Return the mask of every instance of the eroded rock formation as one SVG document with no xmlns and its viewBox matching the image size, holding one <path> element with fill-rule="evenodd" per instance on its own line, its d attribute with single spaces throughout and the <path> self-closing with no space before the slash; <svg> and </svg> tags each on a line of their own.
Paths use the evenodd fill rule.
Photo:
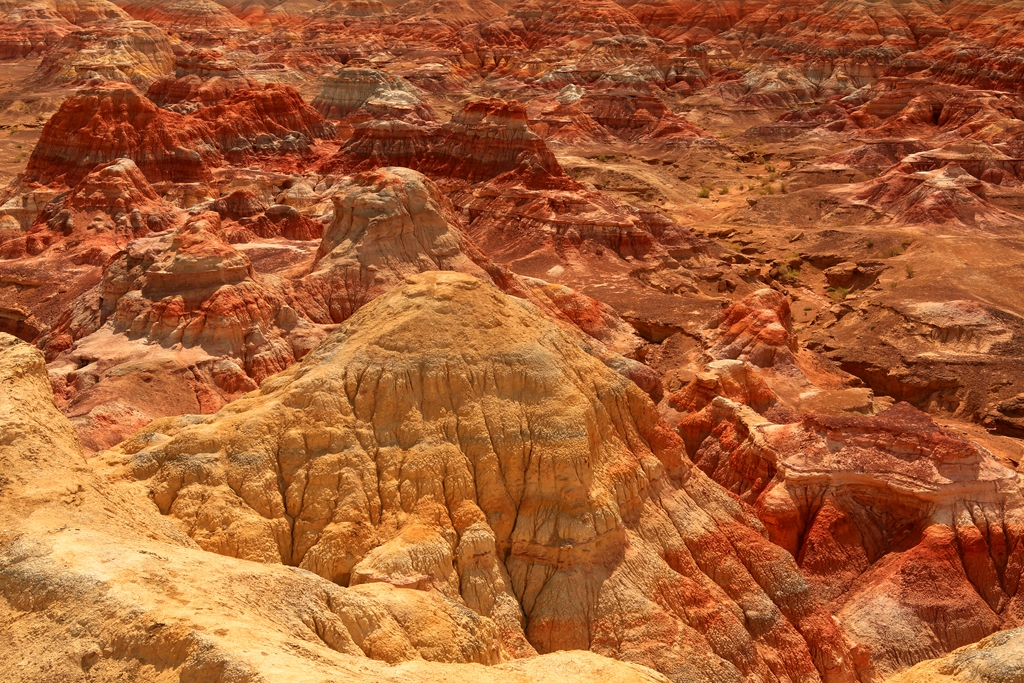
<svg viewBox="0 0 1024 683">
<path fill-rule="evenodd" d="M 396 681 L 847 683 L 892 680 L 1013 681 L 1017 676 L 1024 415 L 1024 250 L 1016 236 L 1024 216 L 1024 130 L 1019 3 L 988 0 L 712 0 L 496 0 L 0 0 L 0 328 L 37 348 L 0 336 L 0 633 L 0 670 L 13 680 Z"/>
<path fill-rule="evenodd" d="M 634 385 L 601 365 L 538 313 L 468 274 L 429 272 L 366 305 L 296 367 L 263 384 L 260 391 L 195 424 L 170 419 L 121 446 L 128 473 L 147 482 L 161 511 L 178 520 L 201 546 L 215 552 L 265 562 L 297 565 L 350 587 L 377 582 L 432 589 L 496 622 L 505 650 L 583 648 L 649 664 L 678 680 L 738 680 L 769 668 L 765 653 L 787 651 L 778 661 L 792 676 L 854 681 L 861 673 L 844 636 L 802 585 L 791 559 L 763 538 L 741 507 L 691 466 L 648 398 Z M 727 605 L 754 600 L 765 625 L 755 629 Z M 668 639 L 674 647 L 649 650 L 648 643 Z"/>
<path fill-rule="evenodd" d="M 54 675 L 63 679 L 149 677 L 148 668 L 186 678 L 257 680 L 269 677 L 344 675 L 355 681 L 473 681 L 476 675 L 451 664 L 475 662 L 495 665 L 483 670 L 488 679 L 504 683 L 542 681 L 658 683 L 667 680 L 649 669 L 584 652 L 552 654 L 513 662 L 502 648 L 496 624 L 434 591 L 406 590 L 381 582 L 346 589 L 311 573 L 277 565 L 256 565 L 206 553 L 157 511 L 146 495 L 110 476 L 111 469 L 87 466 L 74 429 L 55 407 L 41 352 L 0 332 L 0 416 L 6 432 L 0 451 L 3 470 L 0 549 L 0 619 L 10 646 L 0 650 L 0 666 L 25 680 Z M 207 590 L 194 592 L 194 576 L 203 575 Z M 59 615 L 71 607 L 77 614 L 72 626 Z M 48 638 L 59 638 L 62 648 L 55 650 Z"/>
<path fill-rule="evenodd" d="M 763 391 L 743 391 L 733 382 L 707 388 L 719 394 L 697 412 L 682 416 L 678 428 L 697 467 L 752 506 L 774 542 L 791 552 L 816 591 L 856 639 L 871 646 L 872 658 L 883 675 L 971 643 L 999 629 L 1018 625 L 1022 616 L 1018 591 L 1021 499 L 1015 475 L 977 445 L 941 429 L 925 415 L 903 402 L 874 417 L 831 417 L 808 415 L 786 425 L 764 416 L 767 400 Z M 921 571 L 938 576 L 949 591 L 922 590 Z M 679 396 L 675 403 L 695 406 L 692 389 Z"/>
</svg>

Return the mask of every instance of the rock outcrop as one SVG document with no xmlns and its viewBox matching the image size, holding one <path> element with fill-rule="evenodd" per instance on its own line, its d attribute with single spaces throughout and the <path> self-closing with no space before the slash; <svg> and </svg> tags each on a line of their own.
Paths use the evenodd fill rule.
<svg viewBox="0 0 1024 683">
<path fill-rule="evenodd" d="M 314 321 L 324 323 L 343 322 L 365 305 L 412 275 L 429 270 L 452 270 L 489 280 L 489 260 L 468 238 L 461 229 L 453 208 L 432 182 L 417 172 L 402 168 L 387 168 L 358 174 L 333 191 L 334 218 L 325 230 L 310 274 L 302 280 L 300 310 Z"/>
<path fill-rule="evenodd" d="M 356 124 L 353 128 L 352 137 L 333 155 L 324 161 L 319 170 L 325 173 L 354 173 L 392 166 L 422 169 L 428 153 L 437 140 L 437 126 L 433 124 L 390 119 L 379 120 L 375 119 Z"/>
<path fill-rule="evenodd" d="M 16 681 L 328 681 L 438 683 L 879 683 L 883 678 L 1001 683 L 1018 675 L 1024 455 L 1024 242 L 1024 4 L 1012 0 L 0 0 L 0 634 L 0 671 Z"/>
<path fill-rule="evenodd" d="M 252 190 L 238 189 L 215 201 L 211 207 L 223 218 L 235 221 L 238 225 L 222 224 L 221 229 L 231 243 L 246 243 L 264 239 L 284 238 L 290 240 L 316 240 L 322 236 L 324 226 L 321 222 L 313 220 L 299 212 L 296 208 L 287 204 L 275 204 L 268 206 L 259 199 Z"/>
<path fill-rule="evenodd" d="M 838 193 L 883 212 L 883 220 L 894 225 L 952 225 L 963 228 L 1001 229 L 1023 224 L 1022 219 L 987 201 L 986 182 L 976 177 L 954 162 L 932 170 L 913 170 L 917 154 L 907 158 L 911 162 L 875 179 L 850 188 L 845 188 Z"/>
<path fill-rule="evenodd" d="M 1000 464 L 984 448 L 944 430 L 908 404 L 901 403 L 876 416 L 836 417 L 805 415 L 792 424 L 779 424 L 761 415 L 735 399 L 747 398 L 732 391 L 732 398 L 716 397 L 698 412 L 681 417 L 678 429 L 696 466 L 754 508 L 773 541 L 793 554 L 805 575 L 854 638 L 870 646 L 874 663 L 885 676 L 975 641 L 1001 628 L 1016 626 L 1024 615 L 1018 593 L 1022 501 L 1014 473 Z M 950 589 L 936 592 L 917 579 L 925 571 Z"/>
<path fill-rule="evenodd" d="M 57 243 L 74 262 L 102 266 L 121 248 L 134 238 L 172 227 L 179 219 L 180 211 L 159 197 L 135 163 L 125 158 L 101 165 L 87 175 L 70 191 L 47 204 L 38 219 L 22 237 L 7 244 L 5 250 L 7 256 L 40 254 Z"/>
<path fill-rule="evenodd" d="M 517 168 L 525 162 L 552 175 L 563 176 L 561 168 L 553 155 L 540 137 L 529 128 L 526 109 L 517 101 L 507 102 L 495 97 L 468 103 L 449 123 L 442 126 L 420 169 L 429 175 L 475 182 L 490 179 Z"/>
<path fill-rule="evenodd" d="M 763 368 L 793 364 L 797 344 L 793 333 L 792 316 L 789 302 L 785 295 L 773 289 L 760 289 L 747 298 L 728 307 L 708 323 L 710 334 L 708 354 L 716 360 L 741 360 Z"/>
<path fill-rule="evenodd" d="M 769 660 L 795 678 L 857 681 L 857 665 L 843 634 L 804 588 L 790 556 L 764 540 L 742 508 L 691 466 L 644 393 L 581 350 L 574 341 L 532 309 L 467 274 L 430 272 L 415 277 L 364 307 L 299 364 L 209 419 L 161 421 L 122 446 L 126 473 L 148 483 L 155 504 L 209 551 L 268 563 L 297 565 L 348 587 L 379 583 L 431 589 L 495 622 L 502 647 L 515 652 L 586 648 L 654 666 L 676 680 L 739 680 L 752 675 L 769 675 Z M 736 604 L 758 604 L 756 629 Z"/>
<path fill-rule="evenodd" d="M 213 0 L 131 0 L 122 4 L 122 9 L 135 18 L 152 23 L 165 29 L 182 31 L 239 29 L 247 27 L 245 23 L 236 17 L 223 6 Z"/>
<path fill-rule="evenodd" d="M 344 322 L 360 308 L 403 282 L 409 277 L 432 269 L 465 273 L 493 284 L 506 293 L 528 301 L 579 337 L 580 344 L 587 347 L 591 353 L 660 399 L 661 388 L 657 377 L 642 364 L 622 356 L 633 355 L 644 344 L 632 328 L 608 306 L 567 287 L 555 285 L 533 278 L 521 278 L 495 264 L 469 238 L 451 204 L 428 178 L 407 168 L 388 168 L 358 174 L 333 191 L 334 217 L 325 230 L 310 273 L 297 283 L 293 305 L 313 322 L 325 324 Z"/>
<path fill-rule="evenodd" d="M 100 324 L 110 318 L 115 333 L 125 332 L 129 338 L 141 337 L 169 346 L 180 344 L 184 347 L 200 346 L 212 355 L 237 359 L 248 375 L 258 382 L 290 365 L 296 354 L 288 342 L 281 338 L 279 327 L 294 327 L 298 322 L 292 312 L 289 326 L 283 302 L 254 279 L 248 258 L 216 236 L 218 219 L 216 214 L 206 213 L 193 218 L 173 234 L 141 241 L 131 245 L 120 262 L 110 266 L 101 285 Z"/>
<path fill-rule="evenodd" d="M 672 113 L 660 96 L 637 88 L 611 83 L 604 87 L 597 88 L 583 96 L 578 105 L 580 109 L 618 137 L 635 142 L 656 142 L 663 154 L 673 146 L 690 144 L 704 135 L 702 130 L 682 117 Z"/>
<path fill-rule="evenodd" d="M 106 23 L 72 31 L 65 36 L 48 51 L 35 73 L 35 78 L 47 85 L 79 85 L 98 79 L 123 82 L 142 88 L 170 71 L 174 61 L 173 47 L 165 34 L 157 27 L 142 21 L 105 22 Z"/>
<path fill-rule="evenodd" d="M 0 6 L 0 59 L 14 59 L 37 56 L 58 42 L 74 28 L 72 24 L 62 17 L 51 3 L 40 0 L 33 2 L 21 2 L 17 0 L 5 0 Z"/>
<path fill-rule="evenodd" d="M 236 160 L 248 154 L 265 152 L 306 153 L 317 139 L 335 137 L 334 125 L 324 120 L 312 107 L 304 102 L 298 91 L 288 85 L 270 84 L 234 92 L 228 99 L 196 111 L 191 118 L 207 123 L 212 131 L 215 144 L 230 157 Z"/>
<path fill-rule="evenodd" d="M 57 182 L 73 185 L 98 165 L 123 157 L 133 159 L 150 181 L 207 182 L 212 179 L 212 168 L 221 164 L 225 155 L 242 162 L 247 155 L 262 153 L 308 153 L 312 142 L 318 138 L 333 137 L 335 130 L 289 86 L 267 85 L 237 91 L 228 99 L 186 115 L 162 109 L 128 85 L 106 84 L 97 87 L 84 89 L 66 100 L 46 125 L 25 170 L 24 179 L 45 184 Z"/>
<path fill-rule="evenodd" d="M 1018 628 L 993 634 L 971 645 L 965 646 L 942 658 L 920 664 L 890 679 L 894 683 L 972 683 L 976 681 L 989 681 L 993 683 L 1007 683 L 1019 674 L 1024 629 Z"/>
<path fill-rule="evenodd" d="M 219 163 L 220 155 L 214 144 L 213 133 L 209 125 L 159 108 L 129 85 L 107 84 L 82 90 L 67 99 L 45 125 L 39 142 L 33 151 L 25 171 L 25 179 L 46 184 L 63 181 L 66 185 L 74 185 L 97 166 L 121 158 L 131 158 L 150 181 L 168 180 L 180 182 L 202 181 L 210 177 L 210 166 Z"/>
<path fill-rule="evenodd" d="M 401 680 L 518 683 L 525 680 L 577 683 L 663 683 L 667 679 L 644 667 L 617 662 L 586 652 L 555 654 L 515 661 L 502 648 L 495 623 L 433 591 L 401 589 L 381 582 L 346 589 L 308 572 L 278 565 L 258 565 L 206 553 L 154 509 L 146 494 L 110 476 L 113 460 L 100 467 L 87 466 L 73 428 L 54 405 L 42 355 L 28 345 L 0 333 L 0 417 L 6 433 L 1 443 L 0 534 L 0 621 L 7 639 L 0 648 L 0 667 L 26 681 L 53 675 L 63 680 L 135 678 L 156 667 L 163 674 L 214 681 L 335 676 L 340 671 L 356 682 Z M 202 575 L 207 590 L 195 593 L 192 581 Z M 76 612 L 74 626 L 59 615 L 70 608 Z M 490 665 L 486 668 L 452 666 L 471 662 Z"/>
<path fill-rule="evenodd" d="M 634 16 L 618 4 L 609 0 L 587 0 L 571 3 L 557 2 L 553 0 L 529 0 L 510 9 L 510 16 L 522 24 L 524 42 L 532 49 L 544 47 L 569 45 L 581 47 L 598 38 L 620 35 L 644 35 L 644 29 Z"/>
<path fill-rule="evenodd" d="M 402 78 L 376 69 L 346 67 L 324 77 L 323 87 L 311 103 L 327 119 L 343 119 L 363 110 L 367 114 L 386 114 L 398 119 L 404 118 L 405 110 L 424 120 L 433 120 L 433 115 L 428 106 L 419 100 L 415 88 Z"/>
<path fill-rule="evenodd" d="M 324 332 L 296 314 L 277 291 L 255 274 L 248 257 L 222 240 L 218 213 L 208 212 L 192 218 L 181 228 L 135 239 L 110 256 L 98 284 L 76 299 L 39 342 L 53 360 L 53 376 L 64 406 L 91 451 L 112 446 L 154 418 L 190 412 L 212 412 L 300 358 L 322 338 Z"/>
<path fill-rule="evenodd" d="M 689 232 L 658 213 L 640 211 L 603 193 L 592 191 L 562 173 L 553 176 L 537 164 L 524 164 L 519 168 L 504 174 L 487 183 L 455 193 L 452 201 L 471 216 L 468 226 L 471 237 L 498 262 L 508 265 L 519 274 L 541 278 L 552 269 L 581 261 L 589 255 L 602 255 L 607 250 L 621 259 L 658 260 L 669 255 L 669 251 L 686 252 L 697 248 L 696 241 Z"/>
<path fill-rule="evenodd" d="M 187 113 L 200 107 L 217 104 L 229 99 L 239 90 L 259 89 L 261 84 L 244 74 L 240 68 L 224 59 L 219 52 L 212 50 L 196 49 L 174 60 L 172 73 L 152 83 L 147 92 L 147 97 L 158 106 L 182 113 Z"/>
</svg>

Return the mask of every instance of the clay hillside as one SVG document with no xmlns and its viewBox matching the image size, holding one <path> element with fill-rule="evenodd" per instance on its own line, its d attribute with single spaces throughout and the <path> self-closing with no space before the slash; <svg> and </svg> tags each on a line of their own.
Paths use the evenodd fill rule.
<svg viewBox="0 0 1024 683">
<path fill-rule="evenodd" d="M 1021 683 L 1024 678 L 1024 10 L 1022 0 L 0 0 L 0 683 Z"/>
</svg>

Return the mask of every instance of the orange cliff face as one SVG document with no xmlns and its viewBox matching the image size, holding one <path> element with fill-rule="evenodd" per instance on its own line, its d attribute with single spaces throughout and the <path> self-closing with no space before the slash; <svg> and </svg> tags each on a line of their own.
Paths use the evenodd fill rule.
<svg viewBox="0 0 1024 683">
<path fill-rule="evenodd" d="M 213 131 L 204 123 L 191 121 L 179 114 L 162 110 L 129 86 L 117 84 L 88 89 L 67 100 L 48 122 L 26 168 L 25 180 L 43 183 L 75 183 L 96 166 L 122 157 L 133 158 L 150 181 L 168 180 L 182 183 L 207 179 L 209 165 L 219 162 L 219 154 L 213 144 Z"/>
<path fill-rule="evenodd" d="M 789 550 L 820 595 L 853 637 L 871 647 L 873 662 L 884 676 L 901 669 L 911 660 L 920 661 L 976 641 L 998 629 L 1016 626 L 1021 618 L 1018 595 L 1020 496 L 1013 474 L 980 447 L 939 428 L 928 417 L 903 402 L 874 417 L 830 417 L 809 415 L 792 424 L 777 424 L 724 395 L 680 421 L 679 430 L 696 465 L 753 507 L 774 541 Z M 924 572 L 951 589 L 938 592 L 919 580 Z"/>
</svg>

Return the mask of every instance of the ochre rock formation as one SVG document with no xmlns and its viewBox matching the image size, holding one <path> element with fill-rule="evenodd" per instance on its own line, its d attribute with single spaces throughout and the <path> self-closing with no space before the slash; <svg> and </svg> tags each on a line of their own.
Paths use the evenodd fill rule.
<svg viewBox="0 0 1024 683">
<path fill-rule="evenodd" d="M 202 29 L 209 30 L 220 30 L 246 27 L 245 23 L 236 17 L 224 7 L 213 0 L 130 0 L 122 4 L 122 9 L 135 18 L 150 22 L 165 29 L 183 31 Z"/>
<path fill-rule="evenodd" d="M 216 236 L 218 214 L 206 213 L 193 218 L 172 235 L 138 242 L 124 254 L 121 262 L 108 268 L 101 286 L 101 323 L 109 314 L 115 332 L 125 332 L 129 338 L 142 337 L 168 345 L 200 346 L 213 355 L 232 357 L 240 361 L 247 374 L 258 382 L 292 364 L 295 354 L 288 343 L 279 336 L 277 320 L 286 321 L 287 313 L 281 314 L 284 303 L 254 279 L 251 265 L 246 257 Z"/>
<path fill-rule="evenodd" d="M 319 3 L 314 0 L 221 0 L 220 4 L 228 9 L 236 16 L 248 24 L 265 29 L 275 27 L 299 25 L 307 15 L 319 7 Z"/>
<path fill-rule="evenodd" d="M 239 160 L 252 153 L 307 153 L 314 139 L 335 136 L 334 127 L 309 106 L 292 87 L 276 84 L 239 90 L 226 100 L 185 115 L 162 109 L 128 85 L 105 84 L 97 87 L 84 89 L 66 100 L 46 125 L 25 171 L 25 180 L 48 184 L 60 180 L 69 185 L 76 183 L 97 165 L 123 157 L 132 158 L 150 181 L 198 182 L 211 180 L 211 170 L 223 161 L 222 153 Z"/>
<path fill-rule="evenodd" d="M 544 311 L 556 313 L 555 318 L 564 318 L 589 336 L 601 342 L 614 352 L 631 357 L 644 343 L 632 326 L 627 323 L 609 306 L 564 285 L 550 283 L 536 278 L 522 277 L 517 280 L 526 286 L 527 292 L 523 293 L 506 285 L 505 292 L 531 301 Z"/>
<path fill-rule="evenodd" d="M 419 108 L 418 114 L 427 120 L 432 119 L 432 115 L 423 116 L 430 110 L 419 102 L 415 88 L 402 78 L 379 70 L 349 67 L 340 69 L 324 78 L 324 85 L 312 102 L 312 106 L 328 119 L 341 119 L 357 113 L 373 101 L 380 100 L 383 104 L 393 97 L 396 102 L 406 101 Z"/>
<path fill-rule="evenodd" d="M 470 241 L 461 229 L 452 207 L 431 181 L 415 171 L 399 167 L 359 173 L 333 191 L 334 217 L 325 230 L 310 274 L 302 281 L 299 308 L 314 321 L 325 323 L 344 321 L 362 306 L 404 281 L 406 277 L 428 270 L 452 270 L 490 279 L 486 269 L 490 261 Z"/>
<path fill-rule="evenodd" d="M 886 222 L 898 225 L 954 225 L 964 228 L 998 228 L 1023 224 L 1020 219 L 988 201 L 986 197 L 986 183 L 968 172 L 954 162 L 933 170 L 916 171 L 903 165 L 876 179 L 841 191 L 845 195 L 885 212 Z"/>
<path fill-rule="evenodd" d="M 0 59 L 16 59 L 40 54 L 59 41 L 74 28 L 72 24 L 62 17 L 51 4 L 42 0 L 26 3 L 19 0 L 5 0 L 0 5 Z"/>
<path fill-rule="evenodd" d="M 48 85 L 81 84 L 96 79 L 125 82 L 141 88 L 169 72 L 174 62 L 174 54 L 172 44 L 161 30 L 149 23 L 140 21 L 119 21 L 72 31 L 51 48 L 41 62 L 34 76 L 41 82 Z"/>
<path fill-rule="evenodd" d="M 469 103 L 438 131 L 437 139 L 426 156 L 420 170 L 429 175 L 475 182 L 490 179 L 517 168 L 524 162 L 539 167 L 549 174 L 560 176 L 564 174 L 555 158 L 539 136 L 530 129 L 525 108 L 516 101 L 507 102 L 496 97 Z"/>
<path fill-rule="evenodd" d="M 585 250 L 596 253 L 608 250 L 622 258 L 656 260 L 667 256 L 670 250 L 689 251 L 697 246 L 690 233 L 658 213 L 641 211 L 606 194 L 591 191 L 562 173 L 554 176 L 538 165 L 525 163 L 519 168 L 504 174 L 489 182 L 453 194 L 452 199 L 456 206 L 468 212 L 471 219 L 468 226 L 471 236 L 493 258 L 525 276 L 542 277 L 553 268 L 580 261 Z"/>
<path fill-rule="evenodd" d="M 762 368 L 792 364 L 796 347 L 789 301 L 785 295 L 772 289 L 760 289 L 747 298 L 728 307 L 707 324 L 712 337 L 708 354 L 716 360 L 732 359 L 745 361 Z"/>
<path fill-rule="evenodd" d="M 799 344 L 791 305 L 787 296 L 776 289 L 761 288 L 722 310 L 710 320 L 702 332 L 705 349 L 702 358 L 710 362 L 707 369 L 730 375 L 741 370 L 747 375 L 753 367 L 762 380 L 737 378 L 716 388 L 724 389 L 734 382 L 756 385 L 748 389 L 749 396 L 761 396 L 752 404 L 757 412 L 764 413 L 774 402 L 764 403 L 763 391 L 757 385 L 766 382 L 773 392 L 786 400 L 769 413 L 771 418 L 785 423 L 794 420 L 793 410 L 834 414 L 861 413 L 873 414 L 890 406 L 893 399 L 876 400 L 873 390 L 826 357 Z M 851 263 L 825 270 L 826 277 L 841 278 L 846 285 L 862 276 L 859 267 Z M 733 395 L 734 389 L 728 389 L 723 396 L 737 401 L 742 394 Z M 742 361 L 742 366 L 732 365 L 727 361 Z M 685 406 L 693 400 L 688 398 L 680 404 Z"/>
<path fill-rule="evenodd" d="M 530 128 L 543 138 L 548 145 L 578 145 L 582 144 L 607 145 L 614 141 L 614 136 L 598 122 L 579 108 L 578 103 L 582 96 L 582 89 L 568 85 L 554 98 L 537 98 L 529 104 Z"/>
<path fill-rule="evenodd" d="M 305 354 L 322 338 L 324 332 L 296 314 L 279 293 L 255 274 L 248 258 L 220 238 L 220 215 L 209 211 L 189 219 L 182 227 L 133 240 L 107 260 L 98 284 L 75 299 L 39 342 L 53 360 L 53 377 L 63 404 L 90 451 L 112 446 L 154 418 L 190 412 L 213 412 Z"/>
<path fill-rule="evenodd" d="M 688 0 L 642 0 L 629 4 L 629 10 L 655 37 L 674 42 L 688 44 L 704 42 L 719 33 L 730 29 L 746 20 L 759 24 L 771 19 L 752 19 L 759 15 L 773 16 L 769 9 L 785 13 L 786 18 L 793 19 L 789 13 L 807 3 L 773 3 L 760 0 L 743 0 L 700 2 Z M 788 23 L 774 19 L 779 28 Z"/>
<path fill-rule="evenodd" d="M 215 144 L 228 155 L 238 155 L 253 152 L 308 152 L 310 144 L 318 138 L 332 138 L 335 134 L 335 128 L 306 103 L 295 89 L 286 85 L 271 84 L 236 91 L 228 99 L 196 111 L 192 116 L 193 120 L 207 122 L 212 131 Z"/>
<path fill-rule="evenodd" d="M 667 406 L 677 413 L 674 421 L 678 423 L 679 417 L 701 411 L 717 397 L 722 397 L 750 407 L 759 414 L 764 414 L 778 404 L 778 398 L 763 378 L 759 376 L 750 364 L 739 360 L 729 359 L 712 361 L 703 372 L 697 373 L 692 381 L 666 399 Z"/>
<path fill-rule="evenodd" d="M 433 178 L 474 183 L 488 180 L 526 165 L 538 172 L 569 182 L 557 161 L 543 139 L 529 127 L 527 109 L 517 101 L 506 101 L 499 98 L 488 98 L 469 102 L 444 125 L 439 126 L 411 111 L 401 119 L 389 116 L 384 120 L 372 120 L 355 126 L 352 139 L 320 167 L 322 172 L 351 172 L 383 166 L 406 166 L 420 171 Z M 371 98 L 360 107 L 364 110 L 374 105 Z"/>
<path fill-rule="evenodd" d="M 395 119 L 365 121 L 354 126 L 351 139 L 336 153 L 324 161 L 319 170 L 325 173 L 354 173 L 384 167 L 394 166 L 421 169 L 429 151 L 436 140 L 436 125 Z"/>
<path fill-rule="evenodd" d="M 55 407 L 41 352 L 0 332 L 0 416 L 6 435 L 1 441 L 0 518 L 0 623 L 7 639 L 0 651 L 0 668 L 26 681 L 50 676 L 63 680 L 157 679 L 163 675 L 212 681 L 307 680 L 342 674 L 358 683 L 407 681 L 470 683 L 484 679 L 498 683 L 663 683 L 667 680 L 649 669 L 583 652 L 559 653 L 513 661 L 502 647 L 496 624 L 435 591 L 409 590 L 378 582 L 345 589 L 311 573 L 278 565 L 258 565 L 206 553 L 157 511 L 144 492 L 109 475 L 116 460 L 98 467 L 86 464 L 74 429 Z M 195 576 L 204 576 L 205 591 L 194 591 Z M 62 616 L 67 608 L 76 610 L 73 625 Z M 485 668 L 453 666 L 472 662 L 490 665 Z"/>
<path fill-rule="evenodd" d="M 238 189 L 215 201 L 212 207 L 222 218 L 235 221 L 238 226 L 222 223 L 221 229 L 230 243 L 252 242 L 262 239 L 271 239 L 279 237 L 290 240 L 318 240 L 323 234 L 323 224 L 304 215 L 292 206 L 285 204 L 266 205 L 252 190 Z"/>
<path fill-rule="evenodd" d="M 118 249 L 134 238 L 171 227 L 178 219 L 180 212 L 158 195 L 134 162 L 129 159 L 119 159 L 98 167 L 82 179 L 70 192 L 55 199 L 47 205 L 36 222 L 19 240 L 7 244 L 5 250 L 9 258 L 19 251 L 23 254 L 38 255 L 57 242 L 74 262 L 103 266 Z"/>
<path fill-rule="evenodd" d="M 614 134 L 627 140 L 639 142 L 658 141 L 662 151 L 674 144 L 688 144 L 704 135 L 701 129 L 680 116 L 673 114 L 660 96 L 632 88 L 610 84 L 606 87 L 596 88 L 581 99 L 578 106 L 584 112 Z"/>
<path fill-rule="evenodd" d="M 521 22 L 524 32 L 523 39 L 531 49 L 552 45 L 556 46 L 575 44 L 578 48 L 598 38 L 619 35 L 641 35 L 645 32 L 643 27 L 632 14 L 611 0 L 583 0 L 579 2 L 567 3 L 550 0 L 528 0 L 513 7 L 509 13 L 512 18 Z"/>
<path fill-rule="evenodd" d="M 584 648 L 651 665 L 677 680 L 739 680 L 777 668 L 803 680 L 855 681 L 859 673 L 845 637 L 803 586 L 791 557 L 765 540 L 745 511 L 693 467 L 647 397 L 630 382 L 602 366 L 556 326 L 531 309 L 468 274 L 429 272 L 412 278 L 360 310 L 301 362 L 209 419 L 160 421 L 121 446 L 127 473 L 147 483 L 156 505 L 204 548 L 229 556 L 298 566 L 350 587 L 380 582 L 435 591 L 493 621 L 506 652 Z"/>
<path fill-rule="evenodd" d="M 1024 629 L 1018 628 L 996 633 L 981 640 L 974 644 L 965 646 L 944 657 L 922 663 L 890 679 L 894 683 L 973 683 L 977 681 L 996 683 L 1008 683 L 1018 675 L 1022 656 Z"/>
<path fill-rule="evenodd" d="M 866 683 L 924 681 L 1019 683 L 1024 449 L 1024 246 L 1024 4 L 994 0 L 0 0 L 0 634 L 0 678 L 16 681 L 262 683 L 266 681 L 461 683 Z"/>
<path fill-rule="evenodd" d="M 528 301 L 573 332 L 588 335 L 579 342 L 589 347 L 592 354 L 633 380 L 651 394 L 660 396 L 660 381 L 646 366 L 627 358 L 644 345 L 640 337 L 609 307 L 572 289 L 533 278 L 521 278 L 493 263 L 468 237 L 452 205 L 429 179 L 410 169 L 388 168 L 358 174 L 333 191 L 334 217 L 324 234 L 310 273 L 297 284 L 293 305 L 312 321 L 325 324 L 343 322 L 364 305 L 401 283 L 408 277 L 429 270 L 447 270 L 469 274 L 492 283 L 506 293 Z"/>
</svg>

